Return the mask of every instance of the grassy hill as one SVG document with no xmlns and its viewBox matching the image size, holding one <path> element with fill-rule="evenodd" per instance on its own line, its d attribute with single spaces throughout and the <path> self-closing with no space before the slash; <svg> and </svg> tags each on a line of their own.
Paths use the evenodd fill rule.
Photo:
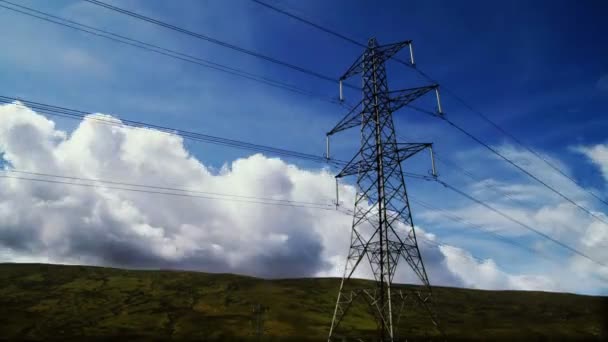
<svg viewBox="0 0 608 342">
<path fill-rule="evenodd" d="M 94 267 L 29 264 L 0 264 L 0 340 L 108 340 L 120 338 L 124 340 L 253 340 L 252 309 L 255 304 L 266 305 L 268 309 L 264 316 L 265 341 L 300 340 L 321 341 L 325 339 L 339 283 L 339 279 L 310 279 L 266 280 L 234 275 L 168 271 L 139 271 Z M 437 310 L 448 340 L 538 340 L 607 340 L 608 298 L 555 293 L 508 291 L 486 291 L 449 288 L 435 288 Z M 408 312 L 400 324 L 402 336 L 409 336 L 409 340 L 436 335 L 429 320 L 416 310 Z M 374 324 L 368 320 L 363 306 L 357 306 L 351 311 L 353 318 L 344 325 L 362 334 L 374 333 Z"/>
</svg>

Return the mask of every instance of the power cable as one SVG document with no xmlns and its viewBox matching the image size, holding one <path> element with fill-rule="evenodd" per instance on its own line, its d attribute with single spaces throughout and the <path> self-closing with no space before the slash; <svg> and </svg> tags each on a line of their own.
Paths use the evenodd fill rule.
<svg viewBox="0 0 608 342">
<path fill-rule="evenodd" d="M 470 111 L 477 115 L 492 126 L 501 133 L 515 142 L 547 165 L 552 169 L 574 184 L 580 189 L 589 194 L 604 204 L 608 206 L 608 201 L 600 197 L 592 191 L 583 186 L 583 185 L 556 165 L 550 161 L 533 148 L 526 144 L 492 120 L 486 115 L 469 104 L 463 99 L 452 91 L 444 86 L 442 86 L 442 90 L 455 99 L 462 105 Z M 431 82 L 436 82 L 433 78 L 419 69 L 416 69 L 421 75 Z"/>
<path fill-rule="evenodd" d="M 181 192 L 170 192 L 149 190 L 120 187 L 108 185 L 103 185 L 91 183 L 81 183 L 47 179 L 5 175 L 0 175 L 0 178 L 14 179 L 35 182 L 40 182 L 54 184 L 76 186 L 94 188 L 108 189 L 142 193 L 163 195 L 212 200 L 220 200 L 254 204 L 271 205 L 315 209 L 334 211 L 335 207 L 332 205 L 321 206 L 307 205 L 303 205 L 295 203 L 269 202 L 250 200 L 237 198 L 217 197 L 198 195 Z"/>
<path fill-rule="evenodd" d="M 78 183 L 45 179 L 2 175 L 0 173 L 0 178 L 23 180 L 33 182 L 40 182 L 54 184 L 76 186 L 117 190 L 151 194 L 183 197 L 212 200 L 237 202 L 242 203 L 267 205 L 282 206 L 309 209 L 315 209 L 331 211 L 336 211 L 333 205 L 325 205 L 321 203 L 317 203 L 293 201 L 286 200 L 281 202 L 264 202 L 267 200 L 276 201 L 273 199 L 268 199 L 251 196 L 244 196 L 214 193 L 208 193 L 213 195 L 228 196 L 227 198 L 195 195 L 184 193 L 179 193 L 159 191 L 155 191 L 127 188 L 111 186 L 102 186 L 95 184 Z M 103 181 L 104 183 L 121 184 L 131 186 L 161 189 L 184 192 L 207 193 L 194 190 L 169 188 L 155 186 L 109 181 Z M 53 177 L 59 177 L 68 179 L 83 180 L 101 182 L 103 180 L 95 179 L 89 179 L 77 177 L 60 176 L 47 174 L 14 170 L 4 170 L 1 172 L 16 172 L 20 173 Z M 419 239 L 432 245 L 437 246 L 451 246 L 440 242 L 427 239 L 423 237 L 419 237 Z M 471 254 L 469 255 L 482 263 L 484 260 Z M 239 198 L 258 199 L 265 201 L 245 200 Z M 300 205 L 303 203 L 309 203 L 314 205 Z M 341 211 L 337 211 L 344 214 L 351 215 Z M 237 197 L 236 199 L 229 197 Z"/>
<path fill-rule="evenodd" d="M 31 109 L 44 114 L 79 120 L 89 120 L 103 124 L 118 127 L 130 127 L 138 129 L 152 129 L 163 134 L 174 135 L 187 139 L 230 147 L 237 148 L 259 152 L 264 152 L 285 157 L 300 159 L 320 163 L 327 164 L 334 167 L 338 167 L 347 165 L 346 161 L 328 158 L 321 156 L 247 142 L 199 133 L 137 121 L 125 119 L 109 119 L 91 116 L 94 113 L 84 111 L 55 106 L 14 97 L 9 97 L 0 95 L 0 103 L 11 104 L 23 108 Z M 410 178 L 426 180 L 433 180 L 431 176 L 405 172 L 404 176 Z"/>
<path fill-rule="evenodd" d="M 243 149 L 269 153 L 286 157 L 296 158 L 321 163 L 327 163 L 335 165 L 345 165 L 347 162 L 330 159 L 321 156 L 257 144 L 231 139 L 183 130 L 174 128 L 137 121 L 125 119 L 117 119 L 113 120 L 100 117 L 92 117 L 93 112 L 88 112 L 50 105 L 14 97 L 0 96 L 0 103 L 12 104 L 44 113 L 50 115 L 56 115 L 73 119 L 84 120 L 82 119 L 90 120 L 113 126 L 121 127 L 126 126 L 137 128 L 144 128 L 153 129 L 166 134 L 179 136 L 188 139 Z M 23 104 L 16 104 L 15 101 L 21 102 Z"/>
<path fill-rule="evenodd" d="M 158 190 L 162 190 L 176 192 L 199 194 L 210 196 L 218 196 L 232 198 L 250 199 L 273 202 L 289 203 L 302 205 L 321 206 L 326 206 L 333 207 L 336 205 L 330 203 L 310 202 L 299 201 L 283 199 L 266 198 L 262 197 L 212 192 L 193 189 L 188 189 L 163 186 L 114 181 L 102 179 L 53 174 L 41 172 L 35 172 L 11 168 L 9 169 L 0 170 L 0 172 L 7 174 L 13 173 L 22 174 L 33 176 L 39 176 L 53 178 L 64 179 L 72 181 L 81 181 L 95 183 L 107 184 Z"/>
<path fill-rule="evenodd" d="M 454 192 L 474 202 L 499 215 L 521 226 L 526 229 L 531 231 L 546 239 L 551 241 L 556 244 L 568 250 L 573 253 L 583 257 L 601 266 L 608 267 L 608 265 L 602 262 L 596 260 L 584 253 L 540 231 L 501 211 L 486 203 L 443 181 L 437 179 L 437 182 Z"/>
<path fill-rule="evenodd" d="M 505 156 L 501 153 L 461 127 L 446 117 L 442 115 L 441 119 L 448 123 L 448 124 L 464 134 L 496 155 L 505 161 L 509 164 L 516 168 L 548 189 L 573 205 L 582 211 L 586 213 L 595 219 L 605 224 L 608 224 L 608 221 L 605 220 L 592 212 L 588 209 L 579 204 L 558 190 L 551 186 L 528 171 L 510 159 Z"/>
<path fill-rule="evenodd" d="M 541 155 L 515 137 L 485 115 L 475 109 L 460 97 L 448 89 L 444 85 L 442 87 L 445 91 L 468 109 L 482 118 L 508 137 L 529 151 L 563 176 L 567 178 L 574 183 L 581 189 L 608 206 L 608 201 L 604 200 L 591 191 L 585 188 L 579 183 Z M 590 215 L 595 219 L 608 225 L 608 222 L 593 213 L 588 209 L 582 206 L 535 176 L 498 152 L 464 129 L 442 115 L 440 116 L 435 113 L 431 113 L 432 116 L 441 118 L 447 122 L 452 126 L 468 136 L 478 143 L 485 147 L 498 156 L 547 188 L 580 209 Z M 285 15 L 332 35 L 358 46 L 366 47 L 365 45 L 355 40 L 337 32 L 329 29 L 298 16 L 259 0 L 250 0 L 279 13 Z M 414 68 L 417 72 L 431 82 L 436 83 L 438 82 L 416 66 Z M 409 63 L 393 58 L 392 59 L 411 67 Z M 413 107 L 414 109 L 425 112 L 429 114 L 430 112 Z"/>
<path fill-rule="evenodd" d="M 89 0 L 84 0 L 113 10 L 118 10 L 119 12 L 133 16 L 138 17 L 136 18 L 141 19 L 158 24 L 166 24 L 150 18 L 144 17 L 132 12 L 121 10 L 113 6 L 105 4 L 99 1 Z M 547 187 L 548 187 L 565 199 L 567 200 L 581 209 L 585 211 L 597 219 L 600 219 L 589 211 L 583 207 L 582 207 L 564 195 L 558 192 L 554 189 L 550 187 L 545 183 L 541 181 L 514 163 L 510 162 L 515 166 Z M 336 81 L 332 79 L 325 77 L 322 75 L 314 73 L 313 75 L 318 77 L 319 76 L 323 76 L 321 77 L 327 80 Z M 481 142 L 465 131 L 460 129 L 464 133 L 475 139 L 477 142 Z M 251 54 L 255 56 L 266 59 L 261 55 Z M 449 121 L 448 122 L 456 128 L 460 128 Z M 163 25 L 161 25 L 173 29 L 179 29 L 176 27 L 170 27 Z M 576 253 L 591 260 L 590 258 L 582 254 Z M 278 60 L 268 60 L 276 63 Z M 303 72 L 307 72 L 304 70 L 295 69 Z M 293 67 L 293 65 L 284 65 L 286 66 Z M 211 41 L 217 43 L 221 43 L 218 41 Z M 232 49 L 237 46 L 231 46 Z M 504 156 L 503 159 L 508 161 Z M 490 146 L 484 145 L 488 148 Z M 248 53 L 244 51 L 240 52 Z M 442 181 L 442 184 L 446 185 Z M 145 18 L 150 19 L 149 21 Z M 15 9 L 7 8 L 13 10 Z M 187 34 L 191 34 L 191 32 Z"/>
<path fill-rule="evenodd" d="M 282 89 L 312 98 L 314 98 L 334 104 L 341 105 L 340 101 L 336 99 L 320 95 L 281 81 L 273 79 L 221 64 L 157 45 L 148 43 L 135 39 L 80 23 L 8 1 L 4 0 L 0 1 L 33 13 L 30 13 L 17 9 L 2 5 L 0 7 L 17 13 L 35 18 L 75 30 L 141 49 L 197 65 L 237 76 L 270 86 Z"/>
<path fill-rule="evenodd" d="M 304 23 L 310 26 L 312 26 L 324 32 L 337 37 L 360 47 L 366 48 L 367 46 L 354 39 L 351 38 L 337 32 L 314 23 L 308 20 L 301 17 L 280 9 L 274 6 L 259 0 L 250 0 L 267 8 L 296 20 Z"/>
<path fill-rule="evenodd" d="M 420 200 L 415 199 L 410 196 L 410 200 L 414 203 L 419 205 L 429 210 L 434 211 L 445 217 L 449 220 L 472 228 L 481 232 L 485 234 L 491 235 L 493 238 L 509 244 L 513 246 L 518 248 L 523 249 L 532 254 L 536 254 L 542 256 L 548 260 L 554 261 L 549 256 L 539 253 L 539 251 L 533 249 L 527 246 L 520 244 L 515 241 L 504 236 L 500 234 L 495 231 L 486 229 L 479 225 L 472 223 L 461 217 L 453 214 L 447 210 L 436 207 L 430 204 Z"/>
<path fill-rule="evenodd" d="M 203 34 L 194 32 L 147 16 L 99 1 L 95 0 L 83 0 L 97 6 L 98 6 L 147 22 L 191 36 L 200 39 L 255 57 L 298 71 L 335 84 L 339 83 L 339 79 L 330 77 L 308 69 L 256 52 L 211 37 Z M 347 84 L 343 85 L 355 89 L 360 89 L 362 88 Z"/>
</svg>

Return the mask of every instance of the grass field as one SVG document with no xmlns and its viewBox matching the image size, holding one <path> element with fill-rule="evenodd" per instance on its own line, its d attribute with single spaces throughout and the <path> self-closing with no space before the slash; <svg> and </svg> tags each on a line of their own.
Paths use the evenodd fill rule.
<svg viewBox="0 0 608 342">
<path fill-rule="evenodd" d="M 321 341 L 325 339 L 339 283 L 339 279 L 308 279 L 266 280 L 234 275 L 170 271 L 137 271 L 95 267 L 30 264 L 0 264 L 0 339 L 11 340 L 155 340 L 256 340 L 252 321 L 254 304 L 260 304 L 269 307 L 264 316 L 264 341 L 302 340 Z M 510 291 L 485 291 L 437 287 L 435 291 L 437 311 L 448 340 L 505 340 L 514 341 L 607 340 L 608 298 L 555 293 Z M 408 336 L 408 340 L 427 339 L 438 334 L 419 309 L 413 308 L 400 322 L 400 336 Z M 373 333 L 374 327 L 362 305 L 353 307 L 351 319 L 344 322 L 345 332 L 363 335 Z"/>
</svg>

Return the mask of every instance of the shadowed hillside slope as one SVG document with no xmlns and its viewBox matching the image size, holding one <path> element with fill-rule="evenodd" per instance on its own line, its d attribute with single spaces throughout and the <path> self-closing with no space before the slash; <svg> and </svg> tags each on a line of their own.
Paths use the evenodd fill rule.
<svg viewBox="0 0 608 342">
<path fill-rule="evenodd" d="M 170 271 L 137 271 L 95 267 L 30 264 L 0 264 L 0 339 L 13 340 L 85 340 L 121 338 L 131 340 L 254 340 L 252 307 L 257 303 L 269 308 L 264 316 L 265 341 L 289 340 L 322 341 L 326 336 L 339 284 L 339 279 L 310 279 L 266 280 L 234 275 Z M 608 339 L 606 328 L 608 298 L 555 293 L 510 291 L 485 291 L 435 287 L 437 309 L 448 340 L 591 340 Z M 401 336 L 427 339 L 438 334 L 419 309 L 414 307 L 401 319 L 400 330 Z M 355 330 L 362 335 L 373 333 L 375 327 L 361 304 L 351 310 L 352 318 L 344 322 L 345 328 Z"/>
</svg>

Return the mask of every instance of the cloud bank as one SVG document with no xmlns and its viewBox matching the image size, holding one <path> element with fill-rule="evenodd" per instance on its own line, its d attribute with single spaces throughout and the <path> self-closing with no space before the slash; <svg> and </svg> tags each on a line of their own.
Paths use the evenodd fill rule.
<svg viewBox="0 0 608 342">
<path fill-rule="evenodd" d="M 164 268 L 236 273 L 267 277 L 340 276 L 349 243 L 351 217 L 335 210 L 250 203 L 252 197 L 279 200 L 330 204 L 335 192 L 333 174 L 327 169 L 303 169 L 279 159 L 257 154 L 232 161 L 218 170 L 212 169 L 189 153 L 180 137 L 153 130 L 122 126 L 120 120 L 105 114 L 90 115 L 71 132 L 59 131 L 53 121 L 16 103 L 0 106 L 0 164 L 5 171 L 0 173 L 0 261 L 17 262 L 26 261 L 85 264 L 137 268 Z M 574 284 L 564 285 L 558 281 L 560 274 L 507 272 L 490 259 L 477 261 L 470 252 L 459 247 L 419 242 L 431 282 L 440 285 L 493 289 L 516 289 L 562 291 L 580 291 Z M 191 189 L 216 194 L 232 194 L 228 198 L 214 195 L 212 199 L 172 196 L 121 190 L 104 183 L 92 187 L 24 180 L 10 177 L 50 179 L 42 176 L 25 176 L 9 170 L 17 170 L 174 188 Z M 590 248 L 608 240 L 604 226 L 586 230 L 583 240 Z M 354 200 L 354 187 L 344 184 L 341 188 L 341 199 L 349 208 Z M 585 262 L 576 265 L 576 259 L 566 259 L 583 274 L 593 273 Z M 417 233 L 422 240 L 437 241 L 436 237 L 419 228 Z M 416 282 L 403 266 L 398 281 Z M 113 121 L 115 125 L 98 124 L 94 118 Z M 91 184 L 84 181 L 71 179 L 72 183 Z"/>
</svg>

